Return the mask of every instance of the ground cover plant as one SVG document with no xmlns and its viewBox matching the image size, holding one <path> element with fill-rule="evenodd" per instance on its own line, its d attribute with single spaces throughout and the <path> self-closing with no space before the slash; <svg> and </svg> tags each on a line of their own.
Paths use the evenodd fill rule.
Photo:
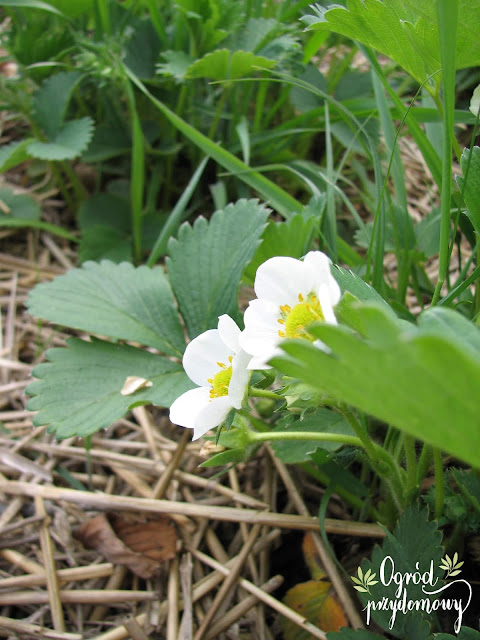
<svg viewBox="0 0 480 640">
<path fill-rule="evenodd" d="M 190 432 L 211 452 L 200 468 L 223 477 L 271 458 L 299 515 L 310 514 L 300 494 L 292 490 L 286 465 L 296 466 L 321 492 L 314 501 L 316 534 L 304 540 L 304 557 L 312 578 L 292 586 L 275 610 L 288 619 L 268 630 L 243 621 L 252 637 L 353 639 L 478 637 L 478 595 L 475 591 L 475 539 L 479 526 L 479 310 L 480 154 L 475 144 L 480 111 L 478 82 L 480 6 L 471 0 L 403 2 L 352 1 L 343 6 L 272 3 L 152 3 L 43 3 L 6 1 L 5 51 L 20 64 L 16 77 L 4 81 L 5 105 L 22 136 L 0 149 L 0 170 L 10 172 L 27 162 L 46 171 L 77 221 L 68 227 L 43 220 L 36 200 L 2 187 L 2 226 L 40 228 L 79 245 L 79 266 L 31 289 L 26 303 L 30 315 L 74 333 L 64 344 L 47 350 L 26 391 L 34 424 L 61 439 L 82 438 L 91 464 L 94 438 L 133 410 L 138 420 L 147 404 L 162 408 L 172 424 L 186 429 L 178 456 Z M 384 541 L 356 554 L 357 566 L 343 566 L 327 536 L 335 527 L 326 515 L 338 499 L 346 518 Z M 233 578 L 227 578 L 208 610 L 177 625 L 171 617 L 164 637 L 217 637 Z M 98 506 L 105 505 L 64 470 L 62 478 L 74 489 L 31 489 L 27 483 L 5 481 L 1 486 L 6 493 Z M 420 216 L 412 201 L 404 144 L 412 144 L 425 168 L 426 211 Z M 119 508 L 204 517 L 206 511 L 189 511 L 178 501 L 144 503 L 108 497 Z M 256 512 L 251 530 L 242 530 L 244 546 L 238 557 L 245 562 L 265 520 Z M 39 24 L 53 32 L 49 50 L 30 45 Z M 80 179 L 76 158 L 94 170 L 95 184 L 90 190 Z M 187 550 L 198 554 L 197 537 L 184 531 Z M 210 515 L 241 522 L 219 508 Z M 87 525 L 81 536 L 84 543 L 93 536 Z"/>
</svg>

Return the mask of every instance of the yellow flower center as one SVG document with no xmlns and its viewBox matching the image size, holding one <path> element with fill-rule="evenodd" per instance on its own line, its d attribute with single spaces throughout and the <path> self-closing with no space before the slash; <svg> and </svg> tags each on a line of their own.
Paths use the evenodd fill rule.
<svg viewBox="0 0 480 640">
<path fill-rule="evenodd" d="M 299 303 L 292 308 L 288 305 L 280 305 L 280 317 L 277 322 L 283 326 L 284 330 L 278 330 L 278 335 L 283 338 L 302 338 L 313 342 L 316 338 L 308 333 L 308 328 L 312 323 L 325 320 L 319 300 L 314 294 L 308 294 L 306 301 L 302 294 L 298 294 Z"/>
<path fill-rule="evenodd" d="M 212 387 L 210 390 L 210 399 L 228 395 L 228 390 L 232 375 L 232 366 L 227 367 L 225 363 L 217 362 L 220 369 L 213 377 L 208 379 L 208 381 Z M 233 357 L 229 355 L 229 363 L 232 362 Z"/>
</svg>

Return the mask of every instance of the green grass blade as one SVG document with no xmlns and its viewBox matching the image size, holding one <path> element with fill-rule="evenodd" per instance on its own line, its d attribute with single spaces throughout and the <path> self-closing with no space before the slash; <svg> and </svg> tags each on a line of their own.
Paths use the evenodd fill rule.
<svg viewBox="0 0 480 640">
<path fill-rule="evenodd" d="M 146 265 L 151 267 L 155 264 L 159 257 L 165 254 L 167 247 L 168 241 L 178 228 L 182 220 L 186 208 L 191 197 L 199 182 L 209 158 L 208 156 L 203 159 L 190 180 L 186 188 L 170 214 L 163 227 L 151 252 Z"/>
<path fill-rule="evenodd" d="M 385 96 L 383 87 L 375 71 L 372 69 L 372 81 L 385 143 L 390 157 L 391 174 L 394 186 L 396 206 L 392 206 L 393 212 L 392 217 L 397 239 L 398 283 L 398 301 L 403 302 L 405 298 L 407 289 L 411 262 L 410 249 L 414 236 L 413 225 L 407 207 L 407 197 L 404 174 L 399 151 L 397 145 L 397 138 L 390 110 Z M 385 180 L 389 179 L 387 174 Z"/>
<path fill-rule="evenodd" d="M 143 135 L 139 117 L 136 108 L 134 93 L 130 83 L 127 79 L 125 85 L 131 120 L 132 136 L 131 166 L 130 189 L 132 220 L 133 246 L 133 254 L 137 262 L 140 262 L 142 248 L 143 204 L 145 172 L 145 153 Z"/>
<path fill-rule="evenodd" d="M 439 277 L 431 304 L 436 304 L 439 298 L 442 286 L 446 279 L 449 261 L 449 247 L 451 222 L 452 153 L 455 97 L 455 66 L 458 11 L 458 4 L 449 0 L 437 0 L 437 15 L 440 39 L 442 71 L 443 107 L 443 133 L 441 208 L 441 220 L 439 266 Z"/>
<path fill-rule="evenodd" d="M 124 66 L 125 72 L 132 82 L 162 113 L 177 129 L 206 154 L 212 157 L 215 161 L 255 190 L 264 198 L 283 216 L 288 219 L 295 213 L 301 212 L 303 205 L 281 188 L 258 172 L 254 171 L 243 162 L 201 133 L 177 115 L 158 99 L 153 96 L 141 81 L 131 70 Z"/>
<path fill-rule="evenodd" d="M 59 226 L 49 223 L 43 221 L 23 218 L 11 218 L 11 219 L 0 217 L 0 227 L 21 228 L 34 228 L 49 232 L 59 237 L 61 237 L 75 243 L 79 243 L 79 239 L 73 234 Z"/>
<path fill-rule="evenodd" d="M 333 151 L 328 102 L 326 100 L 325 105 L 325 120 L 326 150 L 326 171 L 328 179 L 326 185 L 326 205 L 325 236 L 330 256 L 335 263 L 337 260 L 337 254 L 336 239 L 337 233 L 335 205 L 335 197 L 333 183 L 335 179 L 334 172 L 334 168 Z"/>
<path fill-rule="evenodd" d="M 436 184 L 440 187 L 441 183 L 442 167 L 441 160 L 422 129 L 419 125 L 413 113 L 409 111 L 410 107 L 406 108 L 402 101 L 390 85 L 385 75 L 374 54 L 367 47 L 359 47 L 366 56 L 379 78 L 396 108 L 400 117 L 405 117 L 405 123 L 420 150 L 425 161 L 431 172 Z"/>
</svg>

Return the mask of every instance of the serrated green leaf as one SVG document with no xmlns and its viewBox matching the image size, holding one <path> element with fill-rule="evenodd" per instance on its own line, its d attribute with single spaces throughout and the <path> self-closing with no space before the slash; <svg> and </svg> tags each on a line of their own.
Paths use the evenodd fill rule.
<svg viewBox="0 0 480 640">
<path fill-rule="evenodd" d="M 49 425 L 49 432 L 54 432 L 59 439 L 76 435 L 84 437 L 109 426 L 124 415 L 130 408 L 139 404 L 155 404 L 168 408 L 178 396 L 193 386 L 181 366 L 163 357 L 130 346 L 115 344 L 99 340 L 88 342 L 75 338 L 67 341 L 68 348 L 56 348 L 45 352 L 49 362 L 38 365 L 33 372 L 33 376 L 40 379 L 28 386 L 27 393 L 34 397 L 29 400 L 28 407 L 33 411 L 38 411 L 33 420 L 35 425 Z M 128 375 L 145 378 L 152 383 L 151 387 L 143 388 L 126 397 L 120 393 Z"/>
<path fill-rule="evenodd" d="M 373 302 L 383 305 L 387 308 L 388 306 L 386 302 L 374 288 L 368 284 L 359 276 L 350 271 L 343 268 L 337 265 L 332 265 L 331 270 L 332 274 L 339 285 L 342 293 L 350 293 L 361 302 Z"/>
<path fill-rule="evenodd" d="M 0 149 L 0 174 L 11 169 L 26 161 L 30 157 L 26 149 L 33 140 L 34 139 L 30 138 L 4 145 Z"/>
<path fill-rule="evenodd" d="M 0 201 L 8 208 L 9 213 L 3 213 L 1 208 L 0 211 L 0 220 L 6 224 L 8 224 L 9 220 L 16 219 L 38 221 L 41 217 L 41 208 L 37 201 L 31 196 L 28 194 L 15 194 L 13 190 L 5 187 L 6 188 L 0 188 Z"/>
<path fill-rule="evenodd" d="M 227 49 L 218 49 L 210 52 L 192 64 L 187 70 L 186 77 L 191 78 L 206 78 L 214 80 L 232 80 L 245 77 L 259 69 L 271 69 L 277 63 L 273 60 L 244 51 L 237 51 L 233 52 Z"/>
<path fill-rule="evenodd" d="M 265 225 L 269 210 L 257 201 L 243 199 L 215 213 L 209 222 L 202 218 L 197 219 L 193 227 L 186 223 L 180 228 L 177 239 L 169 240 L 167 266 L 172 288 L 177 299 L 180 311 L 184 319 L 190 340 L 206 330 L 217 326 L 219 316 L 225 313 L 238 319 L 237 291 L 242 272 L 254 253 Z"/>
<path fill-rule="evenodd" d="M 274 431 L 283 433 L 290 432 L 334 433 L 344 435 L 354 435 L 352 428 L 343 416 L 327 409 L 321 408 L 307 415 L 303 420 L 299 419 L 285 426 L 279 426 L 275 427 Z M 276 441 L 271 444 L 276 456 L 285 463 L 292 464 L 306 462 L 311 459 L 311 455 L 318 449 L 324 449 L 330 451 L 334 451 L 341 447 L 341 443 L 330 442 L 306 441 L 302 440 L 294 441 L 289 440 L 287 441 Z M 360 579 L 363 577 L 359 574 Z"/>
<path fill-rule="evenodd" d="M 244 273 L 244 278 L 248 284 L 253 284 L 256 272 L 259 266 L 268 259 L 275 256 L 287 256 L 299 259 L 306 254 L 311 247 L 314 234 L 316 219 L 312 216 L 307 218 L 300 214 L 293 216 L 288 222 L 269 222 L 262 236 L 262 241 L 255 254 Z"/>
<path fill-rule="evenodd" d="M 435 3 L 430 0 L 423 0 L 403 2 L 394 1 L 384 2 L 380 0 L 348 0 L 346 8 L 335 4 L 326 8 L 316 5 L 312 8 L 315 15 L 304 16 L 302 20 L 311 29 L 329 30 L 344 35 L 375 49 L 386 55 L 399 64 L 420 83 L 441 68 L 440 57 L 440 46 Z M 459 19 L 458 32 L 463 35 L 457 39 L 456 68 L 464 68 L 480 64 L 480 43 L 477 36 L 480 23 L 480 7 L 475 0 L 459 0 Z"/>
<path fill-rule="evenodd" d="M 480 412 L 480 358 L 463 336 L 475 335 L 479 339 L 478 329 L 459 313 L 439 308 L 424 313 L 418 327 L 399 321 L 384 306 L 360 305 L 351 299 L 347 307 L 351 325 L 361 328 L 362 337 L 347 327 L 322 324 L 312 326 L 310 331 L 331 349 L 330 354 L 304 341 L 288 341 L 281 346 L 289 356 L 276 358 L 271 362 L 283 372 L 311 385 L 335 400 L 347 403 L 470 463 L 477 466 L 480 443 L 480 430 L 478 419 Z M 439 329 L 441 325 L 453 327 L 454 331 Z M 459 431 L 464 435 L 458 439 Z"/>
<path fill-rule="evenodd" d="M 29 294 L 28 307 L 31 314 L 54 323 L 104 336 L 137 342 L 153 347 L 166 354 L 181 357 L 185 346 L 183 331 L 177 314 L 173 297 L 168 281 L 161 267 L 151 269 L 144 266 L 134 268 L 130 263 L 114 264 L 108 261 L 99 263 L 87 262 L 79 269 L 74 269 L 48 283 L 37 285 Z"/>
<path fill-rule="evenodd" d="M 465 203 L 468 210 L 468 216 L 476 232 L 480 235 L 480 147 L 474 146 L 471 154 L 470 149 L 464 149 L 460 160 L 463 176 L 457 176 L 457 183 L 461 191 L 463 191 Z M 468 172 L 467 179 L 465 182 L 465 176 L 468 166 Z"/>
<path fill-rule="evenodd" d="M 30 143 L 27 150 L 33 156 L 39 159 L 53 161 L 72 159 L 82 154 L 88 146 L 92 136 L 94 124 L 90 117 L 85 117 L 80 119 L 69 121 L 64 124 L 55 136 L 51 142 L 47 142 L 35 141 Z"/>
<path fill-rule="evenodd" d="M 61 72 L 47 78 L 35 93 L 33 99 L 33 104 L 34 116 L 37 123 L 45 133 L 49 141 L 53 141 L 59 132 L 65 117 L 67 108 L 73 91 L 81 79 L 81 74 L 77 71 Z"/>
</svg>

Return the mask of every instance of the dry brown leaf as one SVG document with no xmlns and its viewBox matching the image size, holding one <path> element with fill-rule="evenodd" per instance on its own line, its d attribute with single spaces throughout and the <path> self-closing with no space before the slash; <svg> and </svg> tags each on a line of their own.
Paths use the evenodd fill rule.
<svg viewBox="0 0 480 640">
<path fill-rule="evenodd" d="M 111 514 L 101 514 L 84 522 L 76 532 L 76 536 L 87 548 L 94 549 L 103 555 L 106 559 L 114 564 L 124 565 L 141 578 L 151 578 L 160 568 L 163 562 L 176 556 L 177 531 L 167 517 L 146 517 L 127 514 Z"/>
</svg>

